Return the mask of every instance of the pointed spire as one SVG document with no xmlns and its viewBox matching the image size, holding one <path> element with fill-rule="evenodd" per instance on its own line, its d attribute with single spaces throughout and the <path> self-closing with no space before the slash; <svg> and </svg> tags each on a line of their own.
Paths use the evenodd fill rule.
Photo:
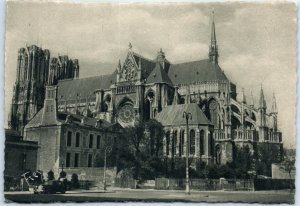
<svg viewBox="0 0 300 206">
<path fill-rule="evenodd" d="M 214 15 L 214 11 L 212 11 L 212 24 L 211 37 L 211 41 L 209 51 L 209 57 L 210 61 L 214 63 L 218 63 L 218 50 L 216 36 L 215 28 Z"/>
<path fill-rule="evenodd" d="M 211 43 L 216 43 L 216 36 L 215 29 L 214 14 L 214 9 L 212 12 L 212 23 L 211 38 Z"/>
<path fill-rule="evenodd" d="M 121 68 L 121 60 L 119 59 L 117 67 L 117 72 L 120 72 Z"/>
<path fill-rule="evenodd" d="M 173 101 L 172 104 L 173 105 L 177 105 L 178 103 L 178 87 L 177 86 L 173 87 L 175 88 Z"/>
<path fill-rule="evenodd" d="M 68 98 L 65 99 L 64 112 L 67 112 L 67 104 Z"/>
<path fill-rule="evenodd" d="M 254 100 L 253 95 L 251 90 L 250 106 L 250 107 L 254 107 Z"/>
<path fill-rule="evenodd" d="M 260 94 L 259 107 L 261 109 L 266 109 L 266 102 L 264 96 L 262 85 L 261 86 L 261 90 Z"/>
<path fill-rule="evenodd" d="M 198 90 L 197 96 L 197 100 L 199 104 L 201 103 L 202 99 L 201 100 L 200 90 Z"/>
<path fill-rule="evenodd" d="M 132 50 L 132 45 L 129 41 L 129 46 L 128 44 L 129 50 Z"/>
<path fill-rule="evenodd" d="M 246 104 L 246 97 L 244 92 L 244 88 L 242 88 L 242 103 Z"/>
<path fill-rule="evenodd" d="M 276 100 L 274 91 L 273 94 L 273 100 L 272 105 L 271 114 L 277 114 L 278 113 Z"/>
<path fill-rule="evenodd" d="M 186 87 L 186 99 L 185 103 L 188 104 L 190 104 L 191 100 L 190 102 L 190 88 L 188 84 Z"/>
<path fill-rule="evenodd" d="M 140 71 L 141 69 L 141 57 L 139 57 L 139 60 L 138 65 Z"/>
</svg>

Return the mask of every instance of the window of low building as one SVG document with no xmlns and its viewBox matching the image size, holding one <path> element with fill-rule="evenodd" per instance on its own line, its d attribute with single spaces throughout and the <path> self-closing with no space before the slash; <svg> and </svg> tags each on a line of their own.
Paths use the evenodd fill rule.
<svg viewBox="0 0 300 206">
<path fill-rule="evenodd" d="M 78 131 L 76 134 L 76 147 L 80 147 L 80 134 Z"/>
<path fill-rule="evenodd" d="M 67 136 L 67 146 L 71 146 L 72 142 L 72 132 L 70 131 L 68 131 Z"/>
<path fill-rule="evenodd" d="M 77 153 L 75 153 L 74 163 L 74 167 L 78 167 L 79 165 L 79 154 Z"/>
<path fill-rule="evenodd" d="M 92 167 L 92 154 L 88 154 L 88 167 Z"/>
<path fill-rule="evenodd" d="M 70 167 L 71 155 L 70 153 L 66 153 L 66 166 L 67 168 Z"/>
<path fill-rule="evenodd" d="M 99 134 L 97 137 L 97 149 L 100 149 L 100 145 L 101 137 Z"/>
<path fill-rule="evenodd" d="M 89 148 L 93 148 L 93 136 L 94 138 L 93 134 L 90 134 L 89 141 Z"/>
</svg>

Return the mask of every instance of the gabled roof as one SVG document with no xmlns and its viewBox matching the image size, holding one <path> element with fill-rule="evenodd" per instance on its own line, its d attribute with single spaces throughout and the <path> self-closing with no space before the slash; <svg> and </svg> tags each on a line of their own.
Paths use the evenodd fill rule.
<svg viewBox="0 0 300 206">
<path fill-rule="evenodd" d="M 228 81 L 227 77 L 226 76 L 221 69 L 218 64 L 213 63 L 208 59 L 204 59 L 206 60 L 202 60 L 177 64 L 172 64 L 169 69 L 168 75 L 173 83 L 174 84 L 186 84 L 200 82 L 206 81 L 221 80 Z"/>
<path fill-rule="evenodd" d="M 212 123 L 207 119 L 205 115 L 196 103 L 190 103 L 192 104 L 187 104 L 171 105 L 164 108 L 161 112 L 157 114 L 156 119 L 157 120 L 162 123 L 163 126 L 180 125 L 185 125 L 186 123 L 186 119 L 182 117 L 184 112 L 191 113 L 193 118 L 189 120 L 189 125 L 212 125 Z"/>
<path fill-rule="evenodd" d="M 156 63 L 156 61 L 152 60 L 149 59 L 144 57 L 139 54 L 136 53 L 132 51 L 130 51 L 133 56 L 135 61 L 138 66 L 139 66 L 139 63 L 141 63 L 142 73 L 142 79 L 146 79 L 155 67 Z"/>
<path fill-rule="evenodd" d="M 25 128 L 37 127 L 41 125 L 42 121 L 43 112 L 43 108 L 39 110 L 38 113 L 36 113 L 32 119 L 26 124 Z"/>
<path fill-rule="evenodd" d="M 71 124 L 75 124 L 79 126 L 91 127 L 95 127 L 96 123 L 97 123 L 97 119 L 83 116 L 81 115 L 77 115 L 72 113 L 66 112 L 58 112 L 57 118 L 58 124 L 62 124 L 65 123 L 66 120 L 68 115 L 70 115 L 72 122 L 71 120 Z M 43 109 L 41 109 L 32 119 L 26 126 L 26 128 L 38 127 L 41 125 L 42 119 Z M 101 120 L 101 124 L 100 128 L 106 128 L 110 130 L 111 131 L 120 130 L 121 126 L 117 123 L 109 123 L 109 122 L 105 120 Z M 81 121 L 84 117 L 84 124 L 81 123 Z"/>
<path fill-rule="evenodd" d="M 167 74 L 159 62 L 157 62 L 155 67 L 152 71 L 150 75 L 148 77 L 146 81 L 146 83 L 166 83 L 172 85 L 172 82 Z"/>
<path fill-rule="evenodd" d="M 59 100 L 62 96 L 62 99 L 66 100 L 67 99 L 75 99 L 77 98 L 77 94 L 80 94 L 80 98 L 85 98 L 91 95 L 95 96 L 93 92 L 98 89 L 109 89 L 111 85 L 111 84 L 115 83 L 116 79 L 116 72 L 113 73 L 108 75 L 104 75 L 85 78 L 83 78 L 68 80 L 59 81 L 58 84 L 58 98 Z"/>
</svg>

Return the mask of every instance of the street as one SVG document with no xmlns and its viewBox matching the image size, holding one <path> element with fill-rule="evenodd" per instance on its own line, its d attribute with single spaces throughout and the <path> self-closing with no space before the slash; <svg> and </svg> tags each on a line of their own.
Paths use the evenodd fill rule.
<svg viewBox="0 0 300 206">
<path fill-rule="evenodd" d="M 154 201 L 159 202 L 169 202 L 173 201 L 180 202 L 223 202 L 256 203 L 283 203 L 294 204 L 294 193 L 290 193 L 287 191 L 257 191 L 253 192 L 249 191 L 199 191 L 191 191 L 191 195 L 186 195 L 184 191 L 158 190 L 151 190 L 115 189 L 113 190 L 103 191 L 69 191 L 65 194 L 52 194 L 48 195 L 42 194 L 31 194 L 28 192 L 5 192 L 4 194 L 7 202 L 17 202 L 21 203 L 40 202 L 44 203 L 55 202 L 110 202 L 133 201 L 143 201 L 150 202 Z"/>
</svg>

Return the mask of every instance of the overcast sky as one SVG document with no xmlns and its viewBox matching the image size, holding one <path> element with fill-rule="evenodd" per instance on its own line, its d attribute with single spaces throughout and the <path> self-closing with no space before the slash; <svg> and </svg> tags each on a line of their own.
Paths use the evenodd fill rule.
<svg viewBox="0 0 300 206">
<path fill-rule="evenodd" d="M 257 104 L 261 83 L 263 86 L 269 110 L 271 108 L 272 92 L 276 95 L 279 113 L 279 126 L 282 131 L 285 146 L 295 146 L 296 88 L 296 6 L 290 3 L 278 4 L 221 3 L 217 4 L 167 4 L 145 5 L 113 4 L 109 5 L 83 4 L 40 3 L 8 2 L 6 26 L 6 56 L 5 103 L 6 107 L 5 118 L 7 119 L 10 107 L 13 86 L 16 76 L 16 65 L 18 48 L 33 44 L 49 49 L 52 57 L 61 54 L 67 54 L 72 58 L 78 58 L 80 65 L 80 78 L 110 73 L 114 71 L 119 59 L 125 60 L 129 42 L 133 45 L 133 50 L 149 58 L 154 59 L 160 47 L 164 50 L 167 58 L 171 63 L 176 63 L 204 59 L 208 57 L 208 51 L 211 27 L 211 11 L 215 9 L 215 17 L 217 40 L 219 48 L 219 64 L 231 81 L 237 84 L 239 94 L 243 87 L 249 102 L 251 90 Z"/>
</svg>

